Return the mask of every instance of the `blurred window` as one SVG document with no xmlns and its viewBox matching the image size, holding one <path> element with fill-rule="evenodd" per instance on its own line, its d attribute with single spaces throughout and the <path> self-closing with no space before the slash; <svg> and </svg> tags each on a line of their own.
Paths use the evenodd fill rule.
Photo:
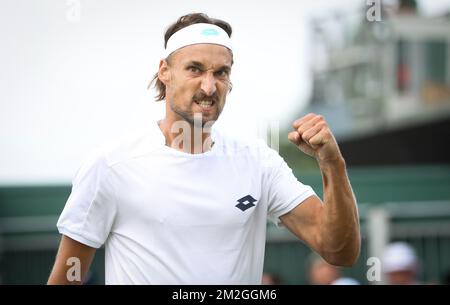
<svg viewBox="0 0 450 305">
<path fill-rule="evenodd" d="M 447 75 L 447 56 L 448 52 L 447 47 L 447 43 L 443 41 L 427 41 L 424 43 L 425 51 L 425 80 L 433 82 L 439 84 L 445 84 Z"/>
</svg>

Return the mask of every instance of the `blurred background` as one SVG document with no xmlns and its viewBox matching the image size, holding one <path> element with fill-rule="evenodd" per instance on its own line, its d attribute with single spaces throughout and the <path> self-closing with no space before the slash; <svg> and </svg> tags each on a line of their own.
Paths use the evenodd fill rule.
<svg viewBox="0 0 450 305">
<path fill-rule="evenodd" d="M 347 163 L 349 175 L 358 201 L 363 241 L 361 255 L 355 266 L 341 269 L 323 268 L 308 248 L 287 231 L 268 224 L 265 270 L 268 284 L 292 284 L 343 283 L 375 284 L 394 282 L 390 279 L 410 271 L 411 282 L 436 284 L 448 283 L 450 274 L 450 74 L 450 0 L 411 0 L 369 1 L 363 0 L 307 1 L 181 1 L 31 0 L 0 0 L 0 205 L 0 284 L 44 284 L 52 268 L 60 237 L 56 230 L 56 222 L 70 193 L 72 177 L 87 155 L 97 147 L 133 132 L 147 128 L 150 122 L 163 116 L 163 104 L 152 101 L 156 92 L 145 89 L 158 67 L 165 29 L 180 16 L 192 12 L 201 12 L 227 21 L 233 26 L 234 62 L 232 76 L 233 88 L 217 127 L 239 136 L 260 137 L 275 145 L 300 181 L 310 185 L 321 195 L 321 177 L 315 162 L 287 142 L 287 134 L 293 121 L 311 111 L 324 115 L 335 134 Z M 88 282 L 94 284 L 104 284 L 104 258 L 102 249 L 97 253 Z M 377 278 L 377 261 L 381 261 L 381 278 Z M 311 274 L 319 269 L 320 276 Z"/>
</svg>

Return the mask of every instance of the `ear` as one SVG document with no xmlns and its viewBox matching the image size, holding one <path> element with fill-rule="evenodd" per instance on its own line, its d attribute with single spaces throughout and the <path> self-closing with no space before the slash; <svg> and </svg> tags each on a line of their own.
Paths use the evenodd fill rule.
<svg viewBox="0 0 450 305">
<path fill-rule="evenodd" d="M 159 80 L 165 85 L 167 86 L 167 85 L 170 81 L 170 70 L 167 61 L 164 59 L 163 58 L 160 62 L 159 66 L 158 75 Z"/>
</svg>

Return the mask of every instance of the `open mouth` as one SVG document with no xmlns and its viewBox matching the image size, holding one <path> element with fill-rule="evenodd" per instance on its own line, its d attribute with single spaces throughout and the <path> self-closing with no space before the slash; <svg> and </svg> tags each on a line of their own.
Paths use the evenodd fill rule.
<svg viewBox="0 0 450 305">
<path fill-rule="evenodd" d="M 210 100 L 209 101 L 205 100 L 202 100 L 198 101 L 193 101 L 203 109 L 207 109 L 211 108 L 214 104 L 214 101 Z"/>
</svg>

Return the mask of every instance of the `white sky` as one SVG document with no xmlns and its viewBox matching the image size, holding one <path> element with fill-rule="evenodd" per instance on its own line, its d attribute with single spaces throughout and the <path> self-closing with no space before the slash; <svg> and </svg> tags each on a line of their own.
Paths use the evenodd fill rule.
<svg viewBox="0 0 450 305">
<path fill-rule="evenodd" d="M 154 92 L 147 91 L 146 86 L 157 69 L 162 46 L 164 29 L 181 15 L 198 10 L 227 21 L 232 25 L 235 62 L 232 73 L 233 91 L 228 98 L 224 113 L 218 124 L 232 133 L 254 134 L 258 125 L 265 120 L 280 120 L 281 127 L 288 124 L 293 115 L 303 106 L 310 93 L 306 17 L 312 14 L 322 14 L 326 10 L 353 10 L 366 0 L 274 1 L 216 1 L 80 0 L 81 13 L 79 22 L 68 22 L 67 15 L 75 0 L 0 0 L 0 184 L 30 184 L 69 183 L 84 158 L 98 145 L 142 128 L 163 115 L 163 104 L 153 102 Z"/>
</svg>

